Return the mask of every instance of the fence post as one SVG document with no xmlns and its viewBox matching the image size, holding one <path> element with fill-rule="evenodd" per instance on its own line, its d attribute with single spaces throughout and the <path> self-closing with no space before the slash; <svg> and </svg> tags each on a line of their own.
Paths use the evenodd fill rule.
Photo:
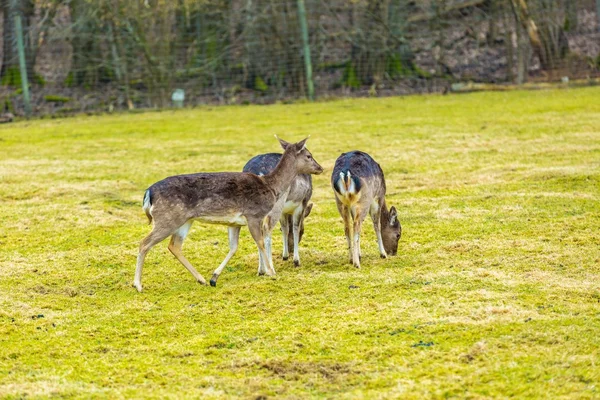
<svg viewBox="0 0 600 400">
<path fill-rule="evenodd" d="M 310 49 L 307 23 L 305 5 L 304 0 L 297 0 L 298 12 L 303 45 L 304 55 L 305 68 L 308 92 L 308 97 L 310 101 L 314 101 L 314 86 L 312 76 L 312 67 Z"/>
<path fill-rule="evenodd" d="M 29 92 L 27 70 L 25 56 L 21 17 L 18 11 L 15 15 L 15 28 L 17 39 L 17 43 L 19 60 L 20 70 L 20 74 L 22 85 L 24 103 L 26 116 L 30 118 L 31 112 L 31 106 Z"/>
</svg>

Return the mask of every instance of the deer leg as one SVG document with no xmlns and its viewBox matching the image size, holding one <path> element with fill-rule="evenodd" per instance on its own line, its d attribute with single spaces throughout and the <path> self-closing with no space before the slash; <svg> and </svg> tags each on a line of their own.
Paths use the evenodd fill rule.
<svg viewBox="0 0 600 400">
<path fill-rule="evenodd" d="M 222 271 L 233 256 L 236 252 L 238 247 L 239 236 L 241 228 L 239 227 L 228 227 L 229 251 L 225 258 L 219 266 L 214 272 L 211 278 L 210 283 L 211 286 L 215 287 L 217 283 L 217 280 L 220 275 Z"/>
<path fill-rule="evenodd" d="M 140 244 L 135 273 L 134 282 L 133 284 L 139 292 L 142 292 L 142 288 L 141 279 L 142 275 L 143 265 L 147 252 L 154 246 L 166 238 L 170 235 L 172 231 L 164 230 L 166 229 L 158 228 L 155 224 L 154 228 L 150 234 L 142 240 L 141 244 Z"/>
<path fill-rule="evenodd" d="M 353 240 L 354 244 L 353 249 L 353 264 L 356 268 L 360 268 L 360 236 L 364 215 L 362 215 L 363 211 L 360 207 L 356 206 L 354 213 L 353 236 Z"/>
<path fill-rule="evenodd" d="M 265 266 L 268 265 L 274 275 L 274 271 L 272 253 L 272 232 L 274 228 L 277 223 L 277 219 L 274 219 L 272 215 L 268 215 L 264 220 L 262 226 L 262 230 L 268 262 Z"/>
<path fill-rule="evenodd" d="M 351 219 L 350 209 L 347 206 L 343 205 L 341 207 L 340 213 L 342 216 L 344 224 L 344 232 L 346 237 L 347 243 L 347 247 L 349 254 L 349 262 L 353 264 L 353 249 L 351 236 L 352 232 Z"/>
<path fill-rule="evenodd" d="M 187 259 L 183 256 L 182 252 L 182 248 L 183 242 L 188 233 L 190 228 L 193 222 L 189 221 L 179 228 L 172 236 L 168 249 L 187 270 L 193 275 L 197 282 L 205 285 L 206 282 L 203 276 L 196 271 L 196 270 Z"/>
<path fill-rule="evenodd" d="M 378 246 L 381 258 L 387 258 L 387 254 L 383 245 L 382 235 L 381 230 L 381 208 L 375 202 L 370 209 L 370 214 L 373 224 L 378 243 Z"/>
<path fill-rule="evenodd" d="M 263 255 L 260 248 L 257 245 L 258 253 L 258 275 L 261 276 L 266 274 L 267 272 L 267 264 Z M 265 251 L 266 249 L 266 243 L 265 245 Z"/>
<path fill-rule="evenodd" d="M 292 217 L 293 223 L 293 256 L 294 264 L 296 267 L 300 266 L 299 251 L 299 240 L 300 220 L 303 216 L 304 208 L 298 207 L 295 211 Z"/>
<path fill-rule="evenodd" d="M 288 260 L 289 256 L 289 241 L 288 243 L 289 231 L 290 227 L 289 224 L 289 220 L 288 215 L 284 214 L 283 213 L 280 219 L 280 223 L 283 239 L 283 252 L 282 256 L 283 260 Z"/>
<path fill-rule="evenodd" d="M 257 245 L 259 253 L 262 257 L 264 271 L 259 271 L 259 276 L 263 272 L 268 276 L 275 275 L 275 271 L 273 267 L 269 262 L 269 257 L 267 251 L 265 247 L 265 243 L 263 233 L 262 221 L 258 219 L 248 219 L 248 227 L 251 234 Z"/>
<path fill-rule="evenodd" d="M 268 232 L 270 233 L 264 235 L 265 247 L 267 253 L 268 261 L 269 265 L 273 265 L 272 256 L 272 239 L 271 232 Z"/>
<path fill-rule="evenodd" d="M 265 274 L 265 270 L 263 256 L 260 249 L 257 246 L 258 252 L 258 275 L 260 276 Z"/>
</svg>

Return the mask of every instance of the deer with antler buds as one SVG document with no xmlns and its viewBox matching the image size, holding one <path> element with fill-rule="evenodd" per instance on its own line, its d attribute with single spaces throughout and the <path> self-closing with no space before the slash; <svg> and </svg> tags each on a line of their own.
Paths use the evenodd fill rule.
<svg viewBox="0 0 600 400">
<path fill-rule="evenodd" d="M 282 210 L 282 213 L 279 219 L 283 238 L 283 259 L 288 260 L 290 252 L 292 253 L 295 267 L 300 265 L 299 250 L 299 242 L 301 241 L 304 231 L 304 219 L 310 214 L 313 204 L 309 202 L 312 195 L 312 179 L 310 174 L 299 174 L 291 185 Z M 272 171 L 280 161 L 282 155 L 278 153 L 268 153 L 255 156 L 247 162 L 243 169 L 244 172 L 250 172 L 260 176 L 266 175 Z"/>
<path fill-rule="evenodd" d="M 134 284 L 138 291 L 142 291 L 141 279 L 144 260 L 149 249 L 170 236 L 169 250 L 194 277 L 199 283 L 206 284 L 205 280 L 182 254 L 182 245 L 194 221 L 228 226 L 229 252 L 223 261 L 214 272 L 210 282 L 211 286 L 216 286 L 218 277 L 237 250 L 240 230 L 242 226 L 247 226 L 257 246 L 263 262 L 259 264 L 259 275 L 276 275 L 271 258 L 265 246 L 265 237 L 269 237 L 279 217 L 291 184 L 299 174 L 320 174 L 324 169 L 315 161 L 305 145 L 308 138 L 294 144 L 278 139 L 284 151 L 280 161 L 271 173 L 261 176 L 244 172 L 200 173 L 169 177 L 154 184 L 146 190 L 143 202 L 143 209 L 153 226 L 152 232 L 141 241 L 135 273 Z"/>
</svg>

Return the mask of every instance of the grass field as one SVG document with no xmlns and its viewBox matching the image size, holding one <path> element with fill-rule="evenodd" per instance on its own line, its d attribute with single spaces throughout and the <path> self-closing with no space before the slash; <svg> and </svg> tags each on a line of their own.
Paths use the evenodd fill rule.
<svg viewBox="0 0 600 400">
<path fill-rule="evenodd" d="M 312 104 L 226 107 L 21 122 L 0 127 L 0 397 L 129 398 L 446 398 L 600 398 L 600 88 L 568 90 L 349 100 Z M 131 286 L 139 242 L 150 230 L 140 204 L 145 188 L 168 175 L 203 171 L 240 170 L 247 160 L 258 153 L 279 151 L 274 133 L 291 142 L 312 134 L 307 146 L 327 171 L 314 179 L 313 207 L 301 247 L 302 267 L 282 261 L 279 229 L 274 232 L 276 278 L 256 277 L 257 254 L 247 229 L 242 230 L 240 248 L 214 288 L 198 285 L 161 242 L 147 256 L 141 295 Z M 388 204 L 397 206 L 404 229 L 398 256 L 381 261 L 369 220 L 364 227 L 362 270 L 348 264 L 342 225 L 329 183 L 332 165 L 341 152 L 353 149 L 368 151 L 381 165 L 387 178 Z M 228 251 L 226 227 L 195 224 L 183 251 L 204 277 L 209 277 Z"/>
</svg>

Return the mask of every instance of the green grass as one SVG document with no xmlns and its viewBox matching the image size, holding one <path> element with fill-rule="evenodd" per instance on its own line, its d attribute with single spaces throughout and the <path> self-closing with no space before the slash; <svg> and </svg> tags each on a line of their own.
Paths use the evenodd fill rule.
<svg viewBox="0 0 600 400">
<path fill-rule="evenodd" d="M 23 122 L 0 127 L 0 398 L 41 397 L 90 398 L 257 398 L 261 396 L 283 398 L 600 398 L 600 89 L 590 89 L 348 100 L 312 104 L 210 108 Z M 327 171 L 314 179 L 314 206 L 301 247 L 302 268 L 281 260 L 279 230 L 275 231 L 276 278 L 256 277 L 257 253 L 247 230 L 243 228 L 240 248 L 214 288 L 198 285 L 161 242 L 147 256 L 141 295 L 131 286 L 139 241 L 151 230 L 140 205 L 145 188 L 168 175 L 201 171 L 240 170 L 250 156 L 279 149 L 274 134 L 293 141 L 311 135 L 308 148 Z M 387 178 L 388 204 L 397 206 L 404 229 L 398 256 L 381 261 L 369 221 L 364 228 L 362 270 L 348 265 L 343 228 L 328 180 L 337 155 L 352 148 L 367 151 L 381 164 Z M 227 233 L 224 227 L 195 224 L 183 250 L 189 259 L 207 279 L 227 253 Z"/>
</svg>

